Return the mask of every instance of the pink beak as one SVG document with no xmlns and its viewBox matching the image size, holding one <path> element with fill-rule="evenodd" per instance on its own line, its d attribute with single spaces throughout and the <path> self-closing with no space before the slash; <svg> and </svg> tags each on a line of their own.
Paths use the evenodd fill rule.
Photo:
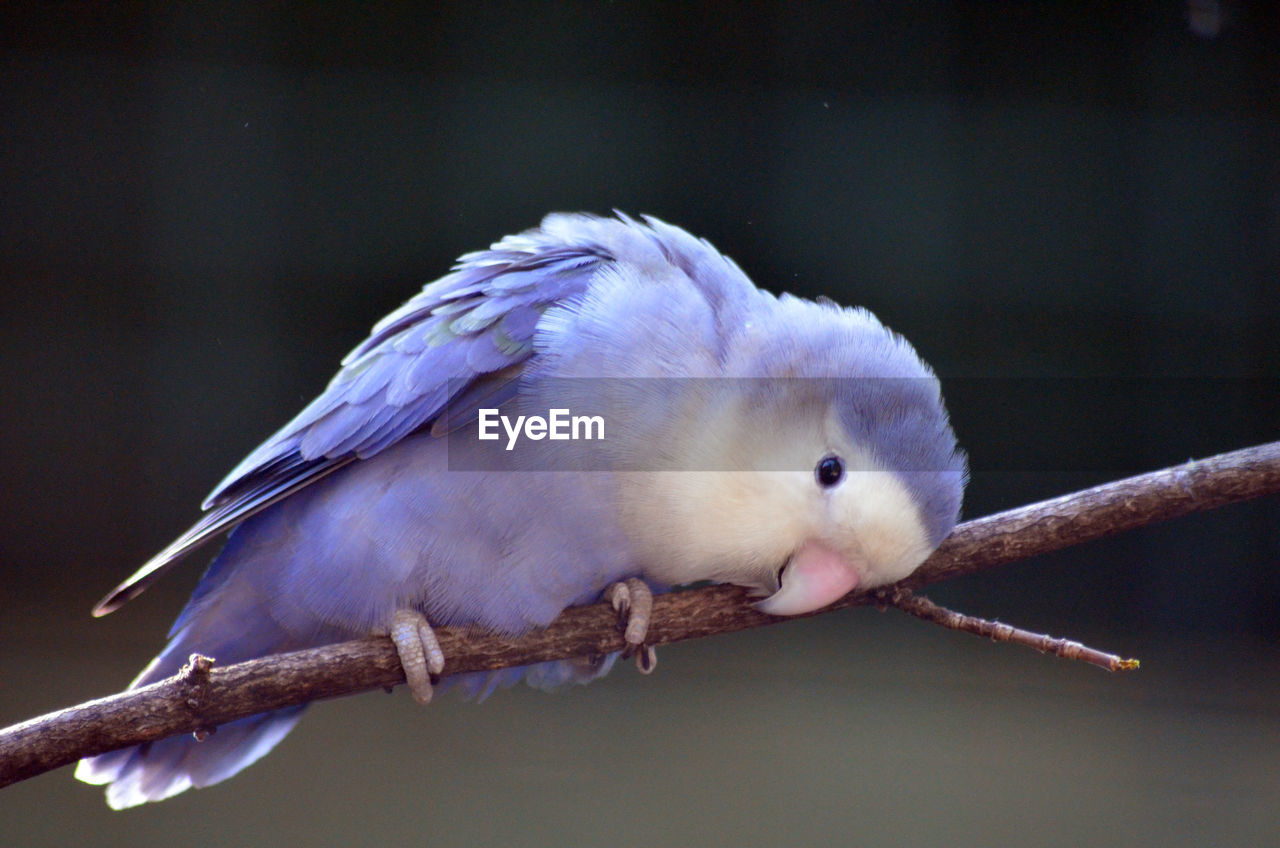
<svg viewBox="0 0 1280 848">
<path fill-rule="evenodd" d="M 784 616 L 803 614 L 829 605 L 857 587 L 861 577 L 851 561 L 818 542 L 807 542 L 794 553 L 783 570 L 779 591 L 754 605 L 759 609 L 771 615 Z"/>
</svg>

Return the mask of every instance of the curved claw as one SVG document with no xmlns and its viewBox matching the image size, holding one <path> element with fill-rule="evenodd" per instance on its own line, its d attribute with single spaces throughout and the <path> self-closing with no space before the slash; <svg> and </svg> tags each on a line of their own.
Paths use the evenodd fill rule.
<svg viewBox="0 0 1280 848">
<path fill-rule="evenodd" d="M 638 670 L 643 674 L 649 674 L 653 672 L 656 667 L 657 661 L 656 651 L 655 647 L 648 645 L 641 645 L 635 654 L 635 662 Z"/>
<path fill-rule="evenodd" d="M 612 584 L 606 591 L 606 597 L 619 615 L 619 622 L 624 628 L 624 637 L 627 646 L 623 653 L 625 658 L 634 655 L 637 667 L 643 674 L 651 673 L 656 666 L 656 650 L 645 643 L 653 605 L 652 591 L 644 581 L 637 578 L 630 578 L 624 581 Z"/>
<path fill-rule="evenodd" d="M 431 676 L 440 674 L 444 667 L 444 655 L 433 630 L 423 614 L 416 610 L 406 609 L 395 612 L 389 634 L 396 647 L 405 675 L 407 683 L 416 701 L 424 705 L 430 703 L 433 694 Z"/>
</svg>

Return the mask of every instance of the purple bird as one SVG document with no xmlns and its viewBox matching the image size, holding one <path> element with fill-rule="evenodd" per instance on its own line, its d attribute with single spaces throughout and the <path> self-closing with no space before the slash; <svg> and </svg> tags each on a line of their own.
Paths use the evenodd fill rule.
<svg viewBox="0 0 1280 848">
<path fill-rule="evenodd" d="M 919 566 L 957 522 L 966 473 L 935 377 L 909 344 L 866 311 L 763 292 L 711 245 L 657 219 L 553 214 L 533 229 L 462 257 L 454 269 L 382 320 L 348 356 L 324 392 L 242 462 L 206 499 L 204 517 L 105 598 L 94 615 L 106 615 L 144 590 L 184 556 L 224 531 L 233 531 L 169 633 L 169 643 L 131 685 L 136 688 L 174 674 L 195 651 L 228 663 L 376 634 L 393 638 L 414 697 L 426 704 L 445 663 L 433 626 L 479 626 L 512 636 L 548 624 L 566 607 L 608 598 L 628 621 L 627 640 L 646 671 L 654 658 L 644 640 L 651 593 L 702 580 L 750 586 L 768 614 L 795 615 L 823 607 L 850 591 L 898 581 Z M 183 735 L 82 760 L 76 778 L 107 787 L 108 804 L 120 809 L 222 781 L 264 755 L 291 730 L 305 708 L 299 705 L 232 722 L 202 742 Z M 607 673 L 617 655 L 445 678 L 444 684 L 477 696 L 521 680 L 543 689 Z"/>
</svg>

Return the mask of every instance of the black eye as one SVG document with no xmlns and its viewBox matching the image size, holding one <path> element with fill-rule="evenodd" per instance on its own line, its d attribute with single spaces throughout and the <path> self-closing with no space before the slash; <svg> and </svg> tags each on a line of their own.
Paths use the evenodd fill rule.
<svg viewBox="0 0 1280 848">
<path fill-rule="evenodd" d="M 820 460 L 815 469 L 815 475 L 819 485 L 825 488 L 829 488 L 839 483 L 843 478 L 845 469 L 843 461 L 837 456 L 827 456 Z"/>
</svg>

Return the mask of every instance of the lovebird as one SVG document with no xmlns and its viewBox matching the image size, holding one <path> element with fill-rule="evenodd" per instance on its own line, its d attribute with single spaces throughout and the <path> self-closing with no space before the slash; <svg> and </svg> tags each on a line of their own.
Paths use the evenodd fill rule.
<svg viewBox="0 0 1280 848">
<path fill-rule="evenodd" d="M 393 639 L 414 697 L 430 701 L 434 681 L 476 697 L 521 680 L 541 689 L 599 678 L 618 658 L 568 660 L 439 679 L 446 664 L 432 627 L 475 626 L 512 636 L 548 624 L 566 607 L 607 599 L 614 604 L 641 669 L 652 668 L 653 651 L 643 643 L 652 595 L 704 580 L 750 587 L 766 613 L 787 617 L 820 609 L 856 588 L 881 586 L 908 576 L 957 523 L 967 471 L 935 375 L 909 344 L 866 310 L 765 292 L 709 243 L 655 218 L 552 213 L 534 228 L 462 256 L 451 270 L 376 324 L 317 398 L 248 456 L 208 495 L 202 519 L 108 595 L 93 612 L 103 616 L 137 595 L 190 552 L 230 529 L 228 538 L 169 632 L 167 645 L 130 685 L 137 688 L 172 675 L 197 651 L 224 664 L 381 633 Z M 305 708 L 299 705 L 228 723 L 201 742 L 186 734 L 81 760 L 75 777 L 106 789 L 111 807 L 126 808 L 225 780 L 267 753 L 293 728 Z M 577 429 L 576 410 L 595 406 Z"/>
</svg>

